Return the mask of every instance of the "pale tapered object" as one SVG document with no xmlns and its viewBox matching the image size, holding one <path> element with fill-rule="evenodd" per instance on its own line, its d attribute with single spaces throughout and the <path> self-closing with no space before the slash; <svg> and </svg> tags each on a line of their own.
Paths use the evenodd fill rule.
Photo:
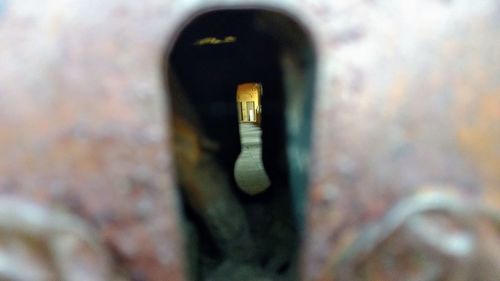
<svg viewBox="0 0 500 281">
<path fill-rule="evenodd" d="M 250 123 L 240 123 L 240 133 L 242 150 L 235 164 L 234 171 L 235 179 L 240 189 L 246 193 L 251 195 L 255 195 L 264 191 L 270 186 L 271 182 L 265 170 L 262 160 L 262 153 L 261 130 L 256 124 Z"/>
</svg>

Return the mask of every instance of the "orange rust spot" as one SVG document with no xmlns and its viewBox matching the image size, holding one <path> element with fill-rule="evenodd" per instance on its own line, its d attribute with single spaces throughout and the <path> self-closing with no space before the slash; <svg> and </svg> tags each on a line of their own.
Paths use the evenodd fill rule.
<svg viewBox="0 0 500 281">
<path fill-rule="evenodd" d="M 487 204 L 496 207 L 500 206 L 500 191 L 497 187 L 500 182 L 500 97 L 500 88 L 491 93 L 480 95 L 478 92 L 475 99 L 471 97 L 461 99 L 458 111 L 460 115 L 456 117 L 461 121 L 458 124 L 457 133 L 458 143 L 466 155 L 472 160 L 474 164 L 485 179 L 484 183 L 485 187 L 483 196 Z M 474 92 L 469 89 L 470 92 Z"/>
</svg>

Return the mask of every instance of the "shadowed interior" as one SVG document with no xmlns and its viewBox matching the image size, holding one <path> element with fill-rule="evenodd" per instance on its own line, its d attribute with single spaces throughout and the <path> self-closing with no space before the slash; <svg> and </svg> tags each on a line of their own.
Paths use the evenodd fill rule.
<svg viewBox="0 0 500 281">
<path fill-rule="evenodd" d="M 202 14 L 187 24 L 179 35 L 170 53 L 165 59 L 166 79 L 172 100 L 174 116 L 182 115 L 187 120 L 195 120 L 197 133 L 203 134 L 214 149 L 210 150 L 210 159 L 228 179 L 228 188 L 244 211 L 249 227 L 252 242 L 250 258 L 242 258 L 239 266 L 227 266 L 228 258 L 207 229 L 207 218 L 186 204 L 185 215 L 187 226 L 188 248 L 193 251 L 189 261 L 192 280 L 223 280 L 239 269 L 255 276 L 257 271 L 264 276 L 281 280 L 295 280 L 297 273 L 295 265 L 303 221 L 303 214 L 307 183 L 314 72 L 314 51 L 307 33 L 291 18 L 280 13 L 261 10 L 223 10 Z M 238 188 L 232 175 L 235 162 L 241 150 L 236 101 L 236 89 L 240 83 L 261 83 L 263 89 L 262 102 L 262 153 L 263 162 L 272 184 L 266 192 L 253 196 L 242 193 Z M 177 167 L 189 153 L 184 152 L 175 157 Z M 184 201 L 191 201 L 189 192 L 183 192 Z M 189 106 L 181 106 L 175 101 L 181 99 Z M 173 125 L 174 134 L 184 127 Z M 210 199 L 202 204 L 211 205 Z M 177 181 L 182 185 L 183 181 L 180 177 Z"/>
</svg>

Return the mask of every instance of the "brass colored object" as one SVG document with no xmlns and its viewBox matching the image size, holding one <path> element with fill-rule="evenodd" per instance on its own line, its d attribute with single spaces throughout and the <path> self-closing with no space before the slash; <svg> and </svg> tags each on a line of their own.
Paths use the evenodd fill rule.
<svg viewBox="0 0 500 281">
<path fill-rule="evenodd" d="M 234 36 L 227 36 L 222 39 L 219 39 L 215 37 L 208 37 L 201 39 L 197 40 L 194 44 L 199 46 L 204 45 L 215 45 L 219 44 L 232 43 L 236 42 L 237 38 Z"/>
</svg>

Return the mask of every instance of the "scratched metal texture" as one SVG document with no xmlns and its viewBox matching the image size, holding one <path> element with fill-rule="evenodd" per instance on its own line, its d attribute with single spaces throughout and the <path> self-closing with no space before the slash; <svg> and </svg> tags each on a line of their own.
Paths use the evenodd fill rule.
<svg viewBox="0 0 500 281">
<path fill-rule="evenodd" d="M 12 195 L 75 215 L 85 220 L 102 238 L 116 265 L 138 280 L 183 280 L 182 234 L 178 224 L 177 193 L 173 183 L 168 122 L 169 106 L 162 84 L 161 59 L 186 19 L 207 9 L 243 7 L 260 7 L 282 11 L 297 19 L 312 36 L 318 61 L 317 70 L 311 170 L 307 222 L 301 258 L 302 280 L 406 280 L 422 274 L 430 265 L 420 261 L 406 263 L 406 258 L 419 254 L 408 231 L 417 221 L 406 217 L 383 242 L 386 247 L 368 252 L 355 248 L 363 244 L 363 234 L 369 235 L 400 212 L 398 202 L 415 203 L 426 194 L 442 203 L 436 209 L 445 213 L 445 218 L 438 218 L 414 211 L 419 222 L 429 227 L 444 219 L 449 228 L 471 234 L 490 267 L 499 268 L 500 258 L 491 251 L 500 247 L 498 228 L 493 227 L 500 203 L 500 2 L 495 0 L 471 1 L 310 0 L 302 1 L 158 1 L 0 0 L 0 190 L 3 196 Z M 456 212 L 470 214 L 472 223 L 457 223 Z M 496 273 L 492 271 L 484 280 L 498 280 Z M 460 280 L 460 276 L 449 275 L 448 280 Z"/>
</svg>

